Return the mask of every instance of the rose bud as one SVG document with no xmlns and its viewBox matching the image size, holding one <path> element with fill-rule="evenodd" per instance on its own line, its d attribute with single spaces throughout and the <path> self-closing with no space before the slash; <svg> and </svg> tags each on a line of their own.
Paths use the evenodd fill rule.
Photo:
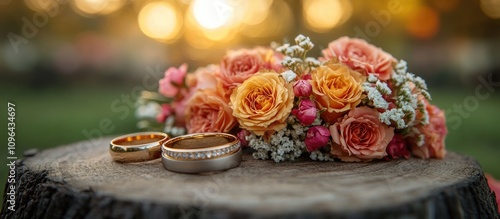
<svg viewBox="0 0 500 219">
<path fill-rule="evenodd" d="M 237 137 L 239 140 L 242 147 L 248 146 L 249 142 L 246 140 L 246 136 L 250 135 L 250 132 L 244 129 L 243 129 L 237 133 Z"/>
<path fill-rule="evenodd" d="M 410 152 L 406 146 L 407 145 L 402 135 L 398 134 L 395 134 L 393 138 L 389 143 L 387 147 L 386 151 L 388 155 L 388 158 L 393 159 L 397 159 L 403 157 L 407 159 L 409 159 L 410 155 Z"/>
<path fill-rule="evenodd" d="M 306 80 L 299 80 L 294 83 L 293 88 L 295 96 L 301 96 L 306 97 L 311 95 L 312 91 L 312 87 L 310 83 Z"/>
<path fill-rule="evenodd" d="M 312 126 L 307 132 L 307 133 L 305 141 L 306 148 L 308 152 L 311 152 L 318 149 L 319 148 L 325 146 L 329 142 L 330 138 L 330 133 L 329 129 L 323 126 Z"/>
<path fill-rule="evenodd" d="M 311 125 L 314 121 L 316 118 L 317 114 L 317 110 L 314 104 L 311 100 L 307 99 L 305 99 L 300 102 L 299 107 L 298 109 L 294 109 L 292 110 L 292 114 L 296 116 L 299 121 L 304 125 Z"/>
</svg>

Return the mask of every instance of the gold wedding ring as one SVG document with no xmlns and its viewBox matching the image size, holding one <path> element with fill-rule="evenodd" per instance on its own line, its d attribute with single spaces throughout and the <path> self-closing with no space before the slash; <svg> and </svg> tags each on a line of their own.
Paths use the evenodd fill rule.
<svg viewBox="0 0 500 219">
<path fill-rule="evenodd" d="M 129 134 L 115 138 L 110 141 L 110 145 L 109 152 L 113 160 L 120 163 L 139 162 L 151 160 L 159 158 L 161 155 L 161 145 L 169 138 L 167 134 L 160 132 L 141 132 L 137 133 Z"/>
<path fill-rule="evenodd" d="M 237 137 L 233 135 L 222 133 L 199 133 L 195 134 L 192 134 L 180 136 L 166 141 L 162 147 L 162 161 L 165 169 L 176 172 L 187 173 L 198 173 L 224 170 L 236 167 L 240 164 L 242 155 L 240 143 Z"/>
</svg>

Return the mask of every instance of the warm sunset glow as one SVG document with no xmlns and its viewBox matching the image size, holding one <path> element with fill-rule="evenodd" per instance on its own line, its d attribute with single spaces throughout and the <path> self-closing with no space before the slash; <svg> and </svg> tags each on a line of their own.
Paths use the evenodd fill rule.
<svg viewBox="0 0 500 219">
<path fill-rule="evenodd" d="M 145 34 L 149 37 L 162 41 L 169 41 L 175 39 L 178 35 L 182 22 L 181 18 L 177 10 L 170 4 L 162 1 L 163 2 L 153 2 L 148 4 L 143 8 L 141 10 L 139 14 L 138 20 L 140 28 L 144 34 Z"/>
</svg>

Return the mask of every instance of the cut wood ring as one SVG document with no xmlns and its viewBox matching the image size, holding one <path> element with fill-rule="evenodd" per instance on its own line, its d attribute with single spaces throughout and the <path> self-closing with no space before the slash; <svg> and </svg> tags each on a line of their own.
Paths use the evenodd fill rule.
<svg viewBox="0 0 500 219">
<path fill-rule="evenodd" d="M 117 137 L 111 140 L 110 143 L 109 153 L 114 161 L 122 163 L 136 162 L 140 162 L 152 160 L 159 158 L 161 155 L 161 145 L 170 138 L 167 134 L 160 132 L 138 132 Z"/>
</svg>

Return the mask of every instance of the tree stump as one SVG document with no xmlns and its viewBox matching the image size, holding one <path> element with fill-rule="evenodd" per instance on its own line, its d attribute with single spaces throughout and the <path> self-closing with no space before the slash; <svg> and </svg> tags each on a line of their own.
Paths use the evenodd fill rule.
<svg viewBox="0 0 500 219">
<path fill-rule="evenodd" d="M 494 195 L 490 190 L 480 167 L 474 159 L 451 152 L 442 160 L 426 160 L 416 159 L 366 163 L 317 162 L 306 159 L 294 162 L 275 163 L 271 161 L 254 160 L 251 155 L 245 154 L 240 167 L 217 173 L 203 174 L 181 174 L 167 171 L 163 167 L 160 159 L 143 163 L 123 164 L 113 162 L 108 153 L 108 145 L 111 138 L 103 138 L 45 150 L 19 162 L 16 183 L 16 212 L 6 209 L 8 204 L 4 202 L 0 218 L 192 218 L 313 218 L 317 217 L 360 218 L 499 218 Z"/>
</svg>

